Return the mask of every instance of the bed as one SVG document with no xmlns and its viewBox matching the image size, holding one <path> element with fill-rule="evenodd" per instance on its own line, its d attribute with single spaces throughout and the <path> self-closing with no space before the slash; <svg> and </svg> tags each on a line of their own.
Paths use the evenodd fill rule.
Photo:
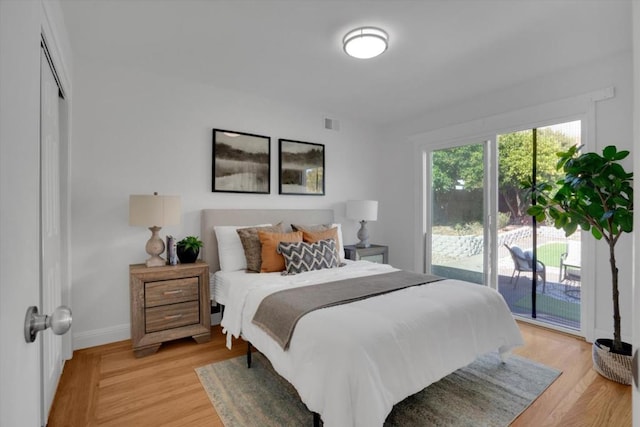
<svg viewBox="0 0 640 427">
<path fill-rule="evenodd" d="M 286 351 L 262 328 L 251 322 L 264 297 L 280 290 L 331 282 L 344 279 L 387 274 L 398 270 L 391 266 L 363 261 L 351 262 L 347 260 L 343 267 L 313 271 L 287 276 L 276 273 L 248 273 L 240 271 L 225 275 L 225 291 L 216 293 L 225 303 L 222 325 L 227 337 L 227 345 L 231 345 L 231 336 L 243 338 L 267 357 L 277 372 L 294 386 L 308 409 L 319 415 L 326 426 L 382 426 L 393 405 L 473 361 L 479 356 L 490 351 L 498 351 L 504 357 L 512 348 L 523 344 L 519 330 L 505 302 L 498 293 L 487 287 L 456 280 L 446 279 L 308 313 L 299 320 Z M 267 223 L 302 224 L 333 223 L 332 210 L 203 210 L 202 217 L 203 256 L 214 273 L 220 269 L 217 241 L 213 228 L 222 225 L 251 225 Z"/>
</svg>

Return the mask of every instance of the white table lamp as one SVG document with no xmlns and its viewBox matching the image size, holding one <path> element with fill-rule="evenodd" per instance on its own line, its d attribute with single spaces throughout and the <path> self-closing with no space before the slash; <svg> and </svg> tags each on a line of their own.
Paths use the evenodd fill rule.
<svg viewBox="0 0 640 427">
<path fill-rule="evenodd" d="M 181 221 L 181 202 L 179 196 L 161 196 L 156 193 L 152 195 L 130 195 L 129 204 L 129 225 L 134 226 L 143 226 L 148 227 L 152 234 L 150 239 L 147 242 L 145 248 L 150 257 L 146 262 L 146 267 L 163 266 L 167 263 L 160 255 L 165 251 L 165 245 L 159 234 L 161 227 L 171 225 L 178 225 Z"/>
<path fill-rule="evenodd" d="M 378 201 L 368 200 L 348 200 L 346 206 L 346 217 L 360 221 L 361 227 L 356 235 L 360 241 L 356 245 L 357 247 L 364 248 L 370 247 L 368 231 L 366 227 L 367 221 L 373 221 L 377 220 L 378 205 Z"/>
</svg>

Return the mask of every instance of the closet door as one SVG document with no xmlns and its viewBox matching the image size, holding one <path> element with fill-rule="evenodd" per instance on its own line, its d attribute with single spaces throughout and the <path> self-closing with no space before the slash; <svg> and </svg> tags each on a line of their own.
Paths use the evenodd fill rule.
<svg viewBox="0 0 640 427">
<path fill-rule="evenodd" d="M 59 89 L 44 50 L 41 48 L 41 110 L 40 139 L 41 199 L 40 203 L 41 239 L 42 250 L 41 255 L 41 296 L 40 313 L 51 315 L 62 302 L 62 271 L 60 183 L 60 148 Z M 46 330 L 41 336 L 42 354 L 43 420 L 47 421 L 48 415 L 62 370 L 63 363 L 62 350 L 62 337 Z"/>
</svg>

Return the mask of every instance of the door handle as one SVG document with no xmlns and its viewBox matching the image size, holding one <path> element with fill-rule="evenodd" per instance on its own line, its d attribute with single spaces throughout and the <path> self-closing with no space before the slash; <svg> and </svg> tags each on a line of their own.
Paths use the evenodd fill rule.
<svg viewBox="0 0 640 427">
<path fill-rule="evenodd" d="M 72 314 L 71 309 L 65 306 L 58 306 L 51 315 L 40 315 L 36 306 L 32 306 L 27 309 L 25 318 L 24 331 L 25 339 L 27 343 L 31 343 L 35 341 L 38 332 L 50 328 L 55 335 L 63 335 L 70 329 L 72 322 Z"/>
</svg>

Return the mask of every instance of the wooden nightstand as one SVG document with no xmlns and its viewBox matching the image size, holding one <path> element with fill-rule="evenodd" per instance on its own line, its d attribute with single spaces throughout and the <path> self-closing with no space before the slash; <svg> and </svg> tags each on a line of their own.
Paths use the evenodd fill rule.
<svg viewBox="0 0 640 427">
<path fill-rule="evenodd" d="M 209 269 L 207 264 L 202 261 L 190 264 L 181 264 L 173 266 L 148 267 L 144 264 L 130 265 L 131 340 L 135 356 L 140 357 L 155 353 L 163 342 L 179 338 L 191 336 L 199 343 L 210 341 L 210 325 Z"/>
<path fill-rule="evenodd" d="M 371 244 L 369 248 L 360 248 L 353 245 L 345 245 L 344 248 L 346 258 L 352 260 L 363 260 L 379 263 L 388 264 L 388 246 Z"/>
</svg>

